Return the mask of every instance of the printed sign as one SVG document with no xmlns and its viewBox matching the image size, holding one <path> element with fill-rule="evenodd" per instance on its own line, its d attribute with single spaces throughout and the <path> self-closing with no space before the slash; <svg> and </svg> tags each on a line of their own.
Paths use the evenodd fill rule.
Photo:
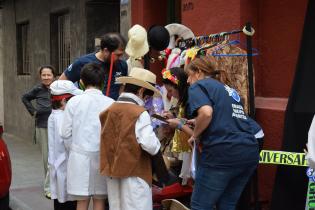
<svg viewBox="0 0 315 210">
<path fill-rule="evenodd" d="M 307 159 L 306 161 L 305 153 L 283 152 L 285 151 L 276 151 L 262 150 L 260 153 L 260 158 L 259 163 L 264 164 L 279 164 L 283 165 L 302 166 L 308 166 Z"/>
<path fill-rule="evenodd" d="M 260 158 L 259 163 L 264 164 L 279 164 L 283 165 L 300 166 L 308 166 L 308 164 L 306 158 L 305 153 L 296 153 L 292 152 L 276 151 L 262 150 L 260 153 Z M 305 210 L 315 210 L 315 170 L 310 168 L 308 168 L 306 172 L 306 174 L 309 178 L 308 189 L 307 193 L 306 198 Z"/>
</svg>

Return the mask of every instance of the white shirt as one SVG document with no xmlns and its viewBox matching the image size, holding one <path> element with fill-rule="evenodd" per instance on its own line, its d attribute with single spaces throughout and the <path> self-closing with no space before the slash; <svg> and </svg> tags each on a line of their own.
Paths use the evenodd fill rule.
<svg viewBox="0 0 315 210">
<path fill-rule="evenodd" d="M 159 150 L 161 145 L 159 140 L 156 136 L 153 130 L 153 128 L 151 124 L 151 120 L 150 116 L 147 111 L 144 111 L 139 117 L 136 122 L 135 128 L 135 132 L 137 140 L 143 150 L 147 151 L 149 154 L 153 155 L 157 154 Z M 143 106 L 144 106 L 144 102 L 138 97 L 135 95 L 131 93 L 123 93 L 119 96 L 132 99 L 137 102 L 138 105 Z M 121 103 L 129 103 L 133 104 L 132 102 L 118 101 L 116 102 Z"/>
<path fill-rule="evenodd" d="M 67 104 L 64 112 L 64 117 L 60 131 L 61 137 L 68 138 L 72 136 L 72 146 L 73 144 L 82 151 L 90 152 L 94 152 L 99 151 L 101 126 L 99 118 L 99 114 L 110 106 L 115 100 L 103 95 L 101 91 L 97 89 L 86 89 L 82 95 L 75 96 L 70 99 Z"/>
<path fill-rule="evenodd" d="M 67 162 L 68 158 L 67 147 L 67 143 L 72 141 L 69 139 L 63 139 L 59 134 L 59 132 L 64 112 L 61 110 L 52 110 L 52 112 L 48 119 L 48 148 L 49 146 L 48 153 L 48 159 L 50 175 L 50 185 L 51 195 L 52 199 L 58 199 L 59 202 L 65 202 L 70 199 L 71 200 L 66 191 Z"/>
<path fill-rule="evenodd" d="M 309 165 L 312 169 L 315 169 L 315 117 L 314 115 L 308 134 L 308 152 L 307 157 Z"/>
</svg>

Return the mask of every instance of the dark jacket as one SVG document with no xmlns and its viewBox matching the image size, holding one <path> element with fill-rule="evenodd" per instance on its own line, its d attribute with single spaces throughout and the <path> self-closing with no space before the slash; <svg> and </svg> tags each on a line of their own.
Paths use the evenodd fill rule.
<svg viewBox="0 0 315 210">
<path fill-rule="evenodd" d="M 47 128 L 47 121 L 49 116 L 51 112 L 50 92 L 48 88 L 41 84 L 39 84 L 35 86 L 29 91 L 22 96 L 22 101 L 24 104 L 29 113 L 30 113 L 33 117 L 36 111 L 36 117 L 35 115 L 36 121 L 36 127 L 43 128 Z M 32 105 L 31 101 L 35 99 L 36 101 L 36 108 Z"/>
</svg>

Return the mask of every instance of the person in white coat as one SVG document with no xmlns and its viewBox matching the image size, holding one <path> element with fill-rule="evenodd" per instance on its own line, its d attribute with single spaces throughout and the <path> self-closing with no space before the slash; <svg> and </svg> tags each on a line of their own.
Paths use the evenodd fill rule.
<svg viewBox="0 0 315 210">
<path fill-rule="evenodd" d="M 50 86 L 52 108 L 52 112 L 48 119 L 48 158 L 50 181 L 51 199 L 55 200 L 54 201 L 54 210 L 76 210 L 76 203 L 67 193 L 66 183 L 67 169 L 68 155 L 69 145 L 71 142 L 71 138 L 67 139 L 62 138 L 59 134 L 62 120 L 63 119 L 64 109 L 68 100 L 72 97 L 76 95 L 82 94 L 83 91 L 76 88 L 74 84 L 70 81 L 65 81 L 59 80 L 53 82 Z"/>
<path fill-rule="evenodd" d="M 144 107 L 144 101 L 152 97 L 154 93 L 159 94 L 159 92 L 154 86 L 156 83 L 156 75 L 149 71 L 141 68 L 133 68 L 130 73 L 129 77 L 120 77 L 116 81 L 125 84 L 123 93 L 119 96 L 118 100 L 105 111 L 100 114 L 100 118 L 102 127 L 101 135 L 100 164 L 101 174 L 107 176 L 107 184 L 109 204 L 110 209 L 117 210 L 152 210 L 153 206 L 152 201 L 152 193 L 151 189 L 152 175 L 151 156 L 156 155 L 159 151 L 160 147 L 160 143 L 153 130 L 151 122 L 150 116 Z"/>
<path fill-rule="evenodd" d="M 315 169 L 315 114 L 314 116 L 311 125 L 309 129 L 308 136 L 308 142 L 307 146 L 308 150 L 307 155 L 308 165 L 309 163 L 310 168 Z"/>
<path fill-rule="evenodd" d="M 104 83 L 105 73 L 96 63 L 89 63 L 84 66 L 80 74 L 80 82 L 82 87 L 85 87 L 85 91 L 82 95 L 76 96 L 70 99 L 66 106 L 61 131 L 61 136 L 65 138 L 72 137 L 72 141 L 69 155 L 67 181 L 67 191 L 70 195 L 74 196 L 77 201 L 77 210 L 87 210 L 88 208 L 91 196 L 93 199 L 93 210 L 104 210 L 104 200 L 107 194 L 106 183 L 106 178 L 100 175 L 99 168 L 99 156 L 100 136 L 101 126 L 99 118 L 99 115 L 102 111 L 107 109 L 114 101 L 114 100 L 102 94 L 101 90 Z"/>
</svg>

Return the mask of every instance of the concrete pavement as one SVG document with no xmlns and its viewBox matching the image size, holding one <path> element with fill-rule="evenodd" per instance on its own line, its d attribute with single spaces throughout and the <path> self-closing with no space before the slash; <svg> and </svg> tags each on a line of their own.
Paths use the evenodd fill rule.
<svg viewBox="0 0 315 210">
<path fill-rule="evenodd" d="M 40 150 L 38 143 L 36 146 L 29 141 L 20 139 L 13 135 L 9 134 L 4 134 L 4 139 L 7 144 L 9 151 L 11 159 L 12 165 L 12 172 L 13 174 L 11 187 L 10 192 L 10 207 L 14 210 L 53 210 L 53 202 L 44 197 L 43 190 L 43 181 L 44 175 Z"/>
<path fill-rule="evenodd" d="M 12 166 L 12 181 L 10 189 L 10 206 L 12 210 L 53 210 L 53 201 L 46 198 L 43 193 L 44 171 L 42 164 L 42 159 L 39 144 L 33 144 L 28 140 L 24 140 L 17 137 L 11 134 L 6 133 L 2 136 L 7 145 L 9 150 Z M 89 210 L 92 210 L 92 200 L 90 203 Z"/>
</svg>

